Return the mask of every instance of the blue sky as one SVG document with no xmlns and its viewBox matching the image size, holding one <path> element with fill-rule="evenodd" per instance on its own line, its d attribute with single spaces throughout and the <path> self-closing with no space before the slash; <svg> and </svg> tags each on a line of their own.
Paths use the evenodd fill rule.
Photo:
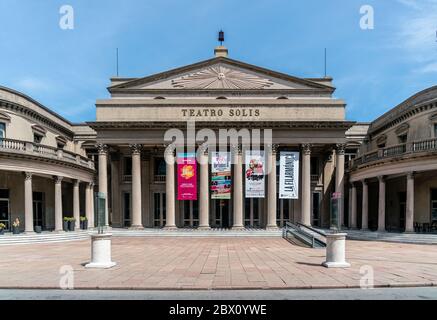
<svg viewBox="0 0 437 320">
<path fill-rule="evenodd" d="M 211 58 L 216 41 L 216 33 L 220 28 L 226 32 L 226 45 L 229 49 L 231 58 L 301 77 L 323 77 L 323 49 L 328 48 L 328 75 L 332 76 L 337 89 L 335 96 L 346 100 L 348 120 L 370 121 L 418 91 L 437 84 L 437 0 L 308 0 L 304 1 L 254 0 L 147 0 L 62 0 L 0 0 L 0 84 L 23 92 L 74 122 L 95 120 L 95 99 L 108 97 L 107 87 L 111 76 L 115 75 L 115 49 L 120 49 L 120 76 L 143 76 Z M 59 26 L 59 8 L 66 3 L 74 8 L 75 30 L 62 30 Z M 372 5 L 375 13 L 375 29 L 363 30 L 359 27 L 361 5 Z"/>
</svg>

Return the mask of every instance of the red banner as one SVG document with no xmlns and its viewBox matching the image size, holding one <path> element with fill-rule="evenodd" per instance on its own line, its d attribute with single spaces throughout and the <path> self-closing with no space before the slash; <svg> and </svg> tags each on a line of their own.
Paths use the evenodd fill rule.
<svg viewBox="0 0 437 320">
<path fill-rule="evenodd" d="M 177 200 L 197 200 L 197 174 L 196 153 L 178 153 L 177 158 L 178 192 Z"/>
</svg>

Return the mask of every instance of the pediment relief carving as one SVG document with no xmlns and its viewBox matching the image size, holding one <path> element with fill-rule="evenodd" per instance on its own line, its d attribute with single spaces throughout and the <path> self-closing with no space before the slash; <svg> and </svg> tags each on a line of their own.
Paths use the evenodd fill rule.
<svg viewBox="0 0 437 320">
<path fill-rule="evenodd" d="M 178 79 L 172 80 L 172 84 L 174 88 L 195 89 L 260 89 L 267 88 L 273 85 L 273 82 L 267 79 L 258 76 L 243 72 L 220 65 L 211 66 L 202 70 L 183 76 Z"/>
</svg>

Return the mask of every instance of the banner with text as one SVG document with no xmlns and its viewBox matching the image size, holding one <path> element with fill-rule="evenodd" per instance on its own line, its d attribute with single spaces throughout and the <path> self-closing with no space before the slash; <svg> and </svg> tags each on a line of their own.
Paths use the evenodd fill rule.
<svg viewBox="0 0 437 320">
<path fill-rule="evenodd" d="M 287 152 L 283 151 L 285 152 L 280 152 L 280 164 L 279 199 L 298 199 L 298 195 L 299 175 L 299 152 Z"/>
<path fill-rule="evenodd" d="M 226 152 L 211 152 L 211 199 L 231 199 L 231 158 L 230 153 Z"/>
<path fill-rule="evenodd" d="M 246 168 L 245 173 L 245 190 L 246 198 L 264 198 L 265 194 L 265 162 L 264 151 L 253 151 L 247 150 L 245 154 L 245 164 Z"/>
<path fill-rule="evenodd" d="M 197 200 L 197 172 L 196 153 L 177 153 L 177 180 L 178 200 Z"/>
</svg>

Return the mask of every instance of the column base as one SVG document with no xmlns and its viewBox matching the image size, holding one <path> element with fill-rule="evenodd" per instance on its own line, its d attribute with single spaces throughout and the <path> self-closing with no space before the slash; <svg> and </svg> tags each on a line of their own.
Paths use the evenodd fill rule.
<svg viewBox="0 0 437 320">
<path fill-rule="evenodd" d="M 93 268 L 108 269 L 114 267 L 116 264 L 116 262 L 104 263 L 92 263 L 92 262 L 85 265 L 85 268 Z"/>
<path fill-rule="evenodd" d="M 240 231 L 245 229 L 245 227 L 243 226 L 234 226 L 230 229 L 233 230 L 238 230 L 236 231 L 240 230 Z"/>
<path fill-rule="evenodd" d="M 33 235 L 37 233 L 34 231 L 24 231 L 24 234 L 27 235 Z"/>
<path fill-rule="evenodd" d="M 174 231 L 178 229 L 176 226 L 166 226 L 162 228 L 164 229 L 162 230 L 165 230 Z"/>
<path fill-rule="evenodd" d="M 350 263 L 344 262 L 324 262 L 323 261 L 322 266 L 329 268 L 349 268 L 351 266 Z"/>
<path fill-rule="evenodd" d="M 272 231 L 279 230 L 279 227 L 276 225 L 268 225 L 267 227 L 266 225 L 266 230 Z"/>
<path fill-rule="evenodd" d="M 52 232 L 57 233 L 64 233 L 67 231 L 61 230 L 55 230 Z"/>
<path fill-rule="evenodd" d="M 199 230 L 209 230 L 212 228 L 209 226 L 200 226 L 196 229 Z"/>
<path fill-rule="evenodd" d="M 144 230 L 144 227 L 141 225 L 135 225 L 128 228 L 130 230 Z"/>
</svg>

